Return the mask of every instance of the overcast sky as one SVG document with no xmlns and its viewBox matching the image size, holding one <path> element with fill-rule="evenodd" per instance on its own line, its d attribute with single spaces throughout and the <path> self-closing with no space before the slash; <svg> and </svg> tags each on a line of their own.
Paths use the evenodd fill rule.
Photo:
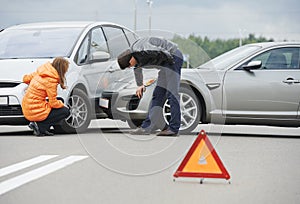
<svg viewBox="0 0 300 204">
<path fill-rule="evenodd" d="M 175 33 L 186 36 L 193 34 L 202 36 L 206 36 L 212 39 L 219 38 L 226 39 L 230 38 L 247 37 L 249 33 L 255 34 L 257 37 L 261 36 L 274 39 L 278 41 L 287 40 L 300 41 L 300 0 L 253 0 L 255 1 L 246 0 L 152 0 L 151 25 L 152 29 L 169 31 Z M 150 8 L 145 0 L 24 0 L 0 0 L 0 28 L 4 28 L 16 24 L 31 22 L 66 20 L 90 20 L 109 21 L 124 25 L 131 29 L 134 29 L 134 10 L 136 4 L 137 21 L 136 26 L 137 30 L 144 30 L 149 28 L 149 20 Z"/>
</svg>

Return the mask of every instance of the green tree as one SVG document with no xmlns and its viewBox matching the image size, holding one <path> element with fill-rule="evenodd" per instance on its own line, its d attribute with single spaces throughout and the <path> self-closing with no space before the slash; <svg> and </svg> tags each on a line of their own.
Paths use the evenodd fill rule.
<svg viewBox="0 0 300 204">
<path fill-rule="evenodd" d="M 226 39 L 228 40 L 220 39 L 211 40 L 207 37 L 203 37 L 205 38 L 203 40 L 201 36 L 196 36 L 193 34 L 188 37 L 191 41 L 193 41 L 205 51 L 210 58 L 214 58 L 215 57 L 239 46 L 239 41 L 241 40 L 237 38 L 233 39 Z M 254 34 L 248 34 L 250 35 L 246 38 L 242 39 L 243 45 L 247 44 L 261 42 L 268 42 L 275 41 L 272 39 L 266 39 L 265 37 L 261 37 L 257 38 Z"/>
<path fill-rule="evenodd" d="M 179 36 L 175 36 L 172 40 L 173 42 L 177 43 L 179 47 L 182 51 L 185 56 L 186 61 L 184 65 L 185 67 L 189 66 L 190 67 L 197 67 L 211 59 L 237 47 L 240 45 L 240 39 L 243 45 L 252 43 L 265 42 L 270 42 L 274 41 L 271 37 L 271 40 L 261 36 L 257 38 L 254 34 L 249 34 L 248 37 L 241 39 L 236 38 L 232 39 L 219 39 L 210 40 L 206 35 L 203 39 L 201 36 L 197 36 L 192 33 L 187 39 Z"/>
</svg>

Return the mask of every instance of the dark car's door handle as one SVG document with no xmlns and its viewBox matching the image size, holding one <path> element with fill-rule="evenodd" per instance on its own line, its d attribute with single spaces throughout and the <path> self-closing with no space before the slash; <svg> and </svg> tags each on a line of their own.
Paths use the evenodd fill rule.
<svg viewBox="0 0 300 204">
<path fill-rule="evenodd" d="M 292 79 L 291 78 L 284 80 L 283 83 L 291 84 L 296 83 L 300 83 L 300 80 Z"/>
</svg>

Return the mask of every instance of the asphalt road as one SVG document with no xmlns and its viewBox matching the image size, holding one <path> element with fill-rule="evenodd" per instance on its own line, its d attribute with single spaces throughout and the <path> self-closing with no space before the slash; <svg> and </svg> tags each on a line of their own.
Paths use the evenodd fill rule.
<svg viewBox="0 0 300 204">
<path fill-rule="evenodd" d="M 127 125 L 119 121 L 99 120 L 94 122 L 86 133 L 82 134 L 56 135 L 52 137 L 37 138 L 33 136 L 31 131 L 26 127 L 0 126 L 0 204 L 9 204 L 23 203 L 30 204 L 61 204 L 65 203 L 84 204 L 150 203 L 169 204 L 190 203 L 233 203 L 280 204 L 284 203 L 295 204 L 300 203 L 300 129 L 272 127 L 199 125 L 196 131 L 189 135 L 181 135 L 175 138 L 169 137 L 158 137 L 154 135 L 144 136 L 131 136 Z M 200 185 L 200 179 L 179 178 L 174 180 L 173 175 L 197 136 L 198 132 L 204 129 L 231 177 L 230 183 L 224 179 L 204 179 L 204 183 Z"/>
</svg>

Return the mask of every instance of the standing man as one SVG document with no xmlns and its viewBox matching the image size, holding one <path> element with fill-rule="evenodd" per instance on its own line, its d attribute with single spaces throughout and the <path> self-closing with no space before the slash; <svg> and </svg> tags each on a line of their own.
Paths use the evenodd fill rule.
<svg viewBox="0 0 300 204">
<path fill-rule="evenodd" d="M 131 48 L 120 54 L 118 58 L 118 62 L 121 69 L 124 69 L 128 67 L 134 67 L 135 76 L 138 87 L 136 91 L 136 95 L 141 98 L 146 87 L 143 84 L 143 77 L 142 68 L 155 68 L 159 69 L 159 72 L 157 81 L 157 85 L 154 90 L 150 107 L 147 117 L 143 122 L 140 128 L 138 128 L 130 133 L 136 135 L 144 135 L 149 134 L 157 128 L 163 129 L 157 136 L 177 136 L 180 128 L 181 120 L 180 103 L 179 90 L 181 73 L 181 69 L 183 62 L 183 55 L 174 43 L 165 39 L 156 37 L 146 37 L 138 40 L 131 46 Z M 163 105 L 166 99 L 168 99 L 170 106 L 171 118 L 168 126 L 163 122 L 159 120 Z"/>
</svg>

